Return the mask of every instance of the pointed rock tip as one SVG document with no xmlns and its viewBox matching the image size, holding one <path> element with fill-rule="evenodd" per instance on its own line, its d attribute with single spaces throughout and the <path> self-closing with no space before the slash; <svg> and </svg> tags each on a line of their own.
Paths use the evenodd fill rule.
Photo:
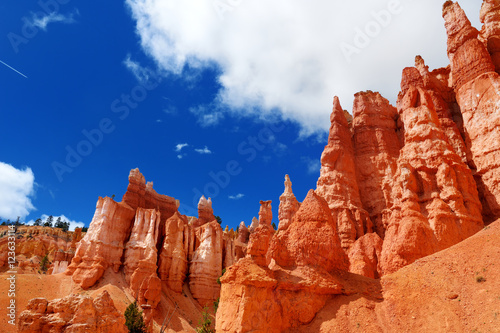
<svg viewBox="0 0 500 333">
<path fill-rule="evenodd" d="M 313 221 L 326 223 L 324 222 L 333 223 L 333 219 L 329 208 L 327 203 L 324 198 L 316 194 L 314 190 L 311 189 L 307 194 L 298 211 L 294 219 L 304 222 Z"/>
<path fill-rule="evenodd" d="M 446 12 L 449 8 L 451 6 L 455 3 L 454 2 L 450 0 L 446 0 L 448 1 L 445 1 L 442 8 L 443 16 L 444 16 Z"/>
</svg>

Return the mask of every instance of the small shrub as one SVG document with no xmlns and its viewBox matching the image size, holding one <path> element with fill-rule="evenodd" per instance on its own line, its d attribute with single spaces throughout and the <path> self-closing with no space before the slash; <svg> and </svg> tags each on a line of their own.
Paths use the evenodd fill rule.
<svg viewBox="0 0 500 333">
<path fill-rule="evenodd" d="M 40 267 L 41 271 L 45 273 L 48 269 L 48 262 L 49 264 L 48 254 L 46 254 L 42 259 L 40 263 Z"/>
<path fill-rule="evenodd" d="M 208 313 L 208 309 L 204 308 L 202 315 L 202 317 L 199 322 L 199 327 L 195 329 L 197 333 L 215 333 L 215 331 L 212 327 L 212 321 L 209 314 Z"/>
<path fill-rule="evenodd" d="M 124 314 L 126 321 L 125 325 L 126 325 L 130 333 L 147 333 L 146 327 L 142 315 L 142 311 L 139 311 L 137 304 L 137 300 L 135 302 L 130 304 L 127 308 Z"/>
<path fill-rule="evenodd" d="M 481 283 L 486 281 L 486 279 L 482 276 L 477 276 L 476 278 L 476 282 Z"/>
<path fill-rule="evenodd" d="M 214 313 L 216 313 L 217 312 L 220 300 L 220 296 L 218 299 L 213 302 L 214 306 Z"/>
</svg>

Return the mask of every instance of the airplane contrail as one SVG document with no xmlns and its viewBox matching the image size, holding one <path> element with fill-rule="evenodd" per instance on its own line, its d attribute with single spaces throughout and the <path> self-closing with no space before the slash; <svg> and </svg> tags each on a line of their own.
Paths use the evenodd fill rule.
<svg viewBox="0 0 500 333">
<path fill-rule="evenodd" d="M 24 77 L 27 78 L 28 78 L 28 77 L 14 68 L 10 66 L 4 62 L 0 60 L 0 64 L 1 63 L 12 70 Z"/>
</svg>

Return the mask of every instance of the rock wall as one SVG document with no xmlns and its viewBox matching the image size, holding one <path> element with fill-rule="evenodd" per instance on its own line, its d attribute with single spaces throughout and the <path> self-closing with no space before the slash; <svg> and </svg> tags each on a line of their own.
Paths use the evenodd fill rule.
<svg viewBox="0 0 500 333">
<path fill-rule="evenodd" d="M 133 296 L 139 300 L 139 305 L 148 304 L 154 309 L 160 300 L 161 283 L 156 273 L 158 267 L 157 262 L 158 255 L 156 245 L 158 241 L 161 216 L 159 211 L 152 209 L 137 208 L 135 218 L 130 237 L 125 247 L 124 258 L 124 271 L 126 280 L 129 284 Z"/>
<path fill-rule="evenodd" d="M 329 134 L 328 143 L 323 152 L 321 158 L 321 167 L 320 176 L 317 182 L 317 186 L 316 193 L 325 199 L 329 206 L 334 220 L 337 225 L 342 247 L 347 251 L 357 238 L 361 237 L 366 233 L 372 231 L 372 223 L 367 212 L 362 207 L 358 185 L 356 179 L 356 171 L 354 159 L 354 153 L 351 136 L 350 128 L 339 101 L 338 97 L 334 97 L 333 110 L 330 117 L 331 125 Z"/>
<path fill-rule="evenodd" d="M 128 332 L 123 314 L 117 310 L 112 299 L 107 291 L 103 291 L 100 295 L 93 299 L 89 296 L 78 295 L 74 294 L 61 299 L 57 299 L 49 301 L 44 298 L 35 298 L 30 300 L 25 311 L 20 313 L 18 324 L 18 332 L 32 333 L 45 332 L 92 332 L 103 333 L 107 332 L 118 333 L 124 333 Z"/>
<path fill-rule="evenodd" d="M 74 257 L 65 274 L 73 275 L 73 281 L 79 284 L 82 288 L 86 289 L 94 285 L 102 276 L 107 268 L 110 267 L 117 273 L 122 265 L 122 257 L 125 245 L 129 237 L 135 213 L 134 209 L 125 203 L 118 203 L 109 197 L 103 198 L 99 197 L 94 216 L 87 232 L 77 249 Z"/>
<path fill-rule="evenodd" d="M 464 12 L 457 3 L 448 1 L 442 10 L 448 37 L 448 55 L 451 64 L 452 82 L 456 97 L 463 119 L 463 125 L 466 132 L 466 143 L 471 155 L 471 160 L 469 164 L 474 173 L 482 204 L 484 220 L 490 222 L 500 217 L 500 113 L 499 109 L 500 101 L 500 76 L 495 70 L 495 65 L 486 47 L 478 38 L 478 31 L 472 27 Z M 490 50 L 497 60 L 496 47 L 496 13 L 497 1 L 485 1 L 480 15 L 485 23 L 484 29 Z"/>
</svg>

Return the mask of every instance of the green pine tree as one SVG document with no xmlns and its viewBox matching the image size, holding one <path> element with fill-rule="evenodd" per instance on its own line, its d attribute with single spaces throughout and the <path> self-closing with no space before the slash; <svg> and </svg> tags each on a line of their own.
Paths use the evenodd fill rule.
<svg viewBox="0 0 500 333">
<path fill-rule="evenodd" d="M 146 326 L 143 319 L 142 315 L 142 311 L 140 311 L 137 305 L 137 301 L 133 302 L 127 308 L 124 314 L 126 321 L 125 325 L 126 325 L 130 333 L 146 333 Z"/>
</svg>

